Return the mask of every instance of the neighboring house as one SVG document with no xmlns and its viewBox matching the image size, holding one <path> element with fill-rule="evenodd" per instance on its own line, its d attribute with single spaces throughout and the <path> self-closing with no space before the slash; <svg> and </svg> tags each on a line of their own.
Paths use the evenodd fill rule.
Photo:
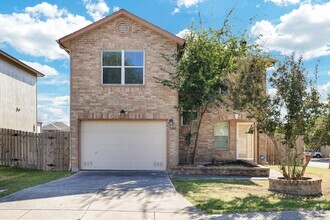
<svg viewBox="0 0 330 220">
<path fill-rule="evenodd" d="M 62 122 L 54 122 L 56 123 L 49 124 L 42 127 L 42 131 L 70 131 L 70 127 L 64 123 Z"/>
<path fill-rule="evenodd" d="M 330 158 L 330 145 L 325 145 L 320 147 L 320 152 L 322 153 L 323 157 L 328 158 Z"/>
<path fill-rule="evenodd" d="M 45 75 L 25 64 L 1 50 L 0 51 L 0 128 L 12 129 L 33 132 L 37 132 L 37 77 L 42 77 Z"/>
<path fill-rule="evenodd" d="M 41 133 L 42 131 L 42 122 L 41 121 L 37 121 L 37 133 Z"/>
<path fill-rule="evenodd" d="M 163 170 L 175 166 L 185 160 L 186 150 L 183 139 L 183 133 L 189 120 L 184 113 L 181 119 L 174 106 L 178 103 L 178 93 L 156 82 L 155 77 L 164 78 L 168 75 L 160 67 L 169 66 L 161 54 L 171 55 L 184 46 L 184 40 L 124 10 L 120 10 L 92 24 L 58 40 L 59 45 L 70 54 L 71 65 L 71 162 L 72 170 L 87 169 L 147 170 Z M 205 115 L 202 125 L 197 156 L 197 161 L 206 162 L 215 159 L 229 160 L 242 159 L 256 161 L 258 157 L 256 146 L 256 135 L 248 132 L 250 128 L 254 129 L 254 123 L 247 119 L 245 114 L 236 114 L 220 109 Z"/>
</svg>

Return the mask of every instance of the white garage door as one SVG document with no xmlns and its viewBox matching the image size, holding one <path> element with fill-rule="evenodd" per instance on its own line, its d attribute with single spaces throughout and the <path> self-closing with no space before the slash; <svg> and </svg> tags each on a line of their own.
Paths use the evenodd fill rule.
<svg viewBox="0 0 330 220">
<path fill-rule="evenodd" d="M 166 121 L 81 121 L 81 128 L 80 143 L 81 149 L 81 169 L 87 169 L 114 170 L 166 170 Z"/>
</svg>

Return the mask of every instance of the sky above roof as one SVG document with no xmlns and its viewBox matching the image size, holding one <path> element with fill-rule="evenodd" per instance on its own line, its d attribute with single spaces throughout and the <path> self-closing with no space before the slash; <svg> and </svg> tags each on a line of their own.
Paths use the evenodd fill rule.
<svg viewBox="0 0 330 220">
<path fill-rule="evenodd" d="M 0 48 L 11 55 L 43 73 L 46 77 L 38 79 L 38 119 L 46 124 L 58 121 L 62 121 L 69 124 L 69 95 L 70 91 L 69 78 L 70 71 L 68 54 L 61 50 L 55 40 L 73 32 L 120 9 L 124 9 L 174 34 L 182 35 L 190 26 L 193 22 L 197 22 L 199 14 L 206 27 L 220 27 L 225 17 L 236 1 L 228 0 L 98 0 L 58 0 L 40 1 L 36 0 L 22 1 L 14 1 L 0 0 Z M 304 55 L 307 68 L 311 74 L 318 59 L 320 60 L 318 86 L 324 100 L 330 89 L 330 1 L 321 0 L 238 0 L 231 21 L 236 31 L 247 30 L 250 35 L 260 35 L 256 42 L 263 45 L 264 49 L 272 53 L 276 59 L 281 59 L 281 55 L 287 55 L 294 51 Z"/>
</svg>

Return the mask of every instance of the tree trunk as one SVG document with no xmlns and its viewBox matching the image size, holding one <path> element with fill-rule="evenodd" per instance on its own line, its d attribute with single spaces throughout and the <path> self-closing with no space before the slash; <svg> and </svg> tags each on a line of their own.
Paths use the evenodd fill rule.
<svg viewBox="0 0 330 220">
<path fill-rule="evenodd" d="M 186 155 L 185 162 L 187 165 L 189 161 L 190 151 L 190 145 L 187 145 L 187 150 Z"/>
<path fill-rule="evenodd" d="M 321 145 L 322 141 L 324 137 L 327 133 L 327 131 L 325 131 L 320 138 L 317 144 L 316 143 L 314 148 L 313 149 L 313 153 L 312 151 L 311 157 L 307 158 L 306 159 L 306 163 L 303 165 L 301 173 L 301 177 L 303 177 L 305 173 L 307 167 L 311 159 L 315 152 Z"/>
<path fill-rule="evenodd" d="M 187 144 L 187 149 L 185 161 L 187 165 L 189 162 L 190 155 L 190 151 L 191 139 L 193 137 L 190 137 L 189 144 Z M 190 122 L 189 128 L 189 132 L 191 136 L 192 128 L 192 124 Z"/>
<path fill-rule="evenodd" d="M 203 116 L 207 109 L 207 107 L 205 107 L 205 109 L 201 112 L 200 117 L 198 121 L 198 123 L 197 127 L 195 140 L 193 154 L 192 159 L 192 163 L 195 164 L 196 160 L 195 162 L 196 158 L 197 146 L 198 141 L 199 133 L 200 128 Z"/>
</svg>

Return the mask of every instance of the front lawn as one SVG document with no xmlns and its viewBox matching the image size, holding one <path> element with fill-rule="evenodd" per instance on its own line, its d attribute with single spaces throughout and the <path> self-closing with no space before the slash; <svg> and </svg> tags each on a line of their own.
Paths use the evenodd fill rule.
<svg viewBox="0 0 330 220">
<path fill-rule="evenodd" d="M 40 171 L 28 169 L 16 168 L 4 166 L 0 166 L 0 190 L 7 189 L 8 191 L 0 193 L 0 198 L 26 188 L 35 186 L 44 183 L 72 175 L 72 172 L 50 172 Z"/>
<path fill-rule="evenodd" d="M 326 210 L 330 210 L 330 169 L 312 168 L 308 168 L 307 171 L 306 176 L 318 176 L 323 179 L 322 184 L 323 196 L 317 197 L 311 197 L 291 196 L 275 193 L 268 191 L 268 180 L 234 180 L 200 179 L 172 179 L 172 181 L 175 186 L 176 190 L 180 193 L 194 205 L 199 208 L 205 213 L 211 214 L 220 213 L 254 212 L 265 211 L 271 211 L 294 210 L 298 209 L 309 210 L 319 209 Z"/>
</svg>

